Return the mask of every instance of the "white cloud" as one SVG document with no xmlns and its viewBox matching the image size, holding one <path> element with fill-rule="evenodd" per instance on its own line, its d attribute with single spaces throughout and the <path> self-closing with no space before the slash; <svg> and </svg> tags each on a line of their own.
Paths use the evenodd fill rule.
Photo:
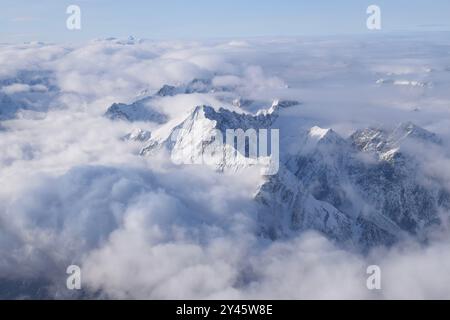
<svg viewBox="0 0 450 320">
<path fill-rule="evenodd" d="M 343 250 L 316 233 L 305 233 L 293 239 L 275 242 L 260 238 L 255 231 L 257 221 L 255 205 L 252 198 L 260 177 L 251 172 L 246 176 L 214 173 L 202 167 L 182 168 L 173 166 L 167 158 L 146 158 L 138 156 L 139 145 L 120 140 L 135 125 L 103 119 L 102 115 L 112 102 L 131 102 L 143 88 L 153 92 L 165 84 L 186 83 L 195 78 L 210 77 L 215 85 L 236 87 L 236 94 L 249 98 L 265 100 L 286 97 L 305 102 L 300 107 L 286 112 L 283 117 L 291 121 L 282 129 L 294 133 L 303 126 L 332 127 L 345 135 L 359 127 L 382 124 L 393 125 L 401 121 L 412 120 L 448 138 L 449 72 L 445 71 L 446 61 L 438 56 L 433 45 L 428 48 L 426 59 L 407 60 L 386 64 L 389 54 L 381 43 L 375 48 L 335 41 L 301 41 L 296 39 L 281 41 L 258 40 L 196 43 L 143 41 L 128 46 L 114 41 L 96 41 L 80 46 L 32 44 L 0 46 L 0 79 L 3 94 L 30 102 L 29 109 L 43 113 L 2 122 L 0 135 L 0 289 L 3 282 L 19 279 L 49 281 L 50 292 L 65 296 L 65 267 L 70 263 L 80 264 L 83 271 L 84 286 L 93 290 L 101 289 L 106 296 L 120 298 L 450 298 L 450 290 L 445 286 L 450 259 L 449 240 L 437 232 L 435 240 L 427 246 L 420 246 L 411 241 L 392 248 L 373 252 L 366 256 Z M 172 118 L 181 118 L 197 104 L 220 105 L 220 96 L 195 94 L 164 98 L 153 103 Z M 405 76 L 420 74 L 426 80 L 433 80 L 432 96 L 416 88 L 378 87 L 374 84 L 380 73 Z M 447 155 L 440 150 L 418 150 L 430 173 L 448 181 L 450 169 Z M 377 263 L 383 270 L 383 291 L 370 293 L 365 286 L 366 266 Z M 37 72 L 46 81 L 39 83 L 34 74 L 22 76 L 24 70 Z M 158 129 L 153 124 L 138 123 L 148 130 Z M 46 104 L 49 110 L 38 108 L 38 102 Z"/>
</svg>

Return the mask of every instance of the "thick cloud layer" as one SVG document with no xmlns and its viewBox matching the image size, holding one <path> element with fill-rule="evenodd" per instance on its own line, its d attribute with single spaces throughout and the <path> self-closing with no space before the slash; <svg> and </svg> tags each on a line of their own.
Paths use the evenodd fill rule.
<svg viewBox="0 0 450 320">
<path fill-rule="evenodd" d="M 141 92 L 154 93 L 165 84 L 184 84 L 196 78 L 211 78 L 215 86 L 234 87 L 239 96 L 262 101 L 278 98 L 295 99 L 303 102 L 302 107 L 287 111 L 293 125 L 331 127 L 345 136 L 358 128 L 369 126 L 393 126 L 402 121 L 411 120 L 439 134 L 445 142 L 450 137 L 449 124 L 450 45 L 438 36 L 423 38 L 349 39 L 290 39 L 192 43 L 140 41 L 98 40 L 76 47 L 42 44 L 0 45 L 0 93 L 15 103 L 0 104 L 0 293 L 5 297 L 73 297 L 65 286 L 67 265 L 74 264 L 81 266 L 83 294 L 89 297 L 124 298 L 346 298 L 449 298 L 450 240 L 445 226 L 433 232 L 433 240 L 424 245 L 408 239 L 392 248 L 378 248 L 366 255 L 344 250 L 318 233 L 307 232 L 290 239 L 274 241 L 261 237 L 257 231 L 257 209 L 252 197 L 261 179 L 256 170 L 223 174 L 195 166 L 179 167 L 172 164 L 169 156 L 143 157 L 138 155 L 141 144 L 121 139 L 137 126 L 151 131 L 159 128 L 154 124 L 111 121 L 101 116 L 113 102 L 133 102 Z M 176 122 L 198 104 L 233 107 L 225 95 L 191 94 L 155 100 L 155 106 Z M 434 150 L 417 150 L 428 171 L 450 182 L 450 166 L 447 155 Z M 382 269 L 382 291 L 368 291 L 366 268 L 374 263 Z M 15 109 L 2 118 L 3 111 L 12 105 Z"/>
</svg>

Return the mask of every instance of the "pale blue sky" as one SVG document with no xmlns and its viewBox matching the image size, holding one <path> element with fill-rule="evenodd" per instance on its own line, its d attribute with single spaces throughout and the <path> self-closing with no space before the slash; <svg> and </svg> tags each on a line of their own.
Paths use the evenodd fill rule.
<svg viewBox="0 0 450 320">
<path fill-rule="evenodd" d="M 373 3 L 379 5 L 382 10 L 383 32 L 441 30 L 450 31 L 450 0 L 317 0 L 184 0 L 125 0 L 1 0 L 2 7 L 0 11 L 0 42 L 46 41 L 59 42 L 70 42 L 102 37 L 125 37 L 131 35 L 142 38 L 169 39 L 185 39 L 231 37 L 320 35 L 343 34 L 358 34 L 366 32 L 366 8 Z M 71 4 L 80 5 L 82 12 L 82 31 L 68 31 L 66 27 L 66 7 Z"/>
</svg>

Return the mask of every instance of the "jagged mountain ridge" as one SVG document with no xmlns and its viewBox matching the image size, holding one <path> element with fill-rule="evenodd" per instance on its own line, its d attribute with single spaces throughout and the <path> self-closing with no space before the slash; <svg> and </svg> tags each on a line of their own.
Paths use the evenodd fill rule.
<svg viewBox="0 0 450 320">
<path fill-rule="evenodd" d="M 109 107 L 105 113 L 105 116 L 113 120 L 123 120 L 131 122 L 140 121 L 144 121 L 153 122 L 159 124 L 163 124 L 168 121 L 168 117 L 163 113 L 156 111 L 151 104 L 154 99 L 168 97 L 172 97 L 181 94 L 208 93 L 219 92 L 224 92 L 231 91 L 231 88 L 225 87 L 218 87 L 213 85 L 211 79 L 195 79 L 185 85 L 174 86 L 170 85 L 165 85 L 158 90 L 154 95 L 148 94 L 148 90 L 145 90 L 139 94 L 136 100 L 130 104 L 122 103 L 115 103 Z"/>
<path fill-rule="evenodd" d="M 195 107 L 183 121 L 169 130 L 165 131 L 164 135 L 156 136 L 151 139 L 146 146 L 142 149 L 141 154 L 144 155 L 150 154 L 156 149 L 166 146 L 169 151 L 173 151 L 175 144 L 173 140 L 178 138 L 173 136 L 175 131 L 179 130 L 183 130 L 188 134 L 198 132 L 203 133 L 198 136 L 209 137 L 213 135 L 212 130 L 219 130 L 225 137 L 227 129 L 241 129 L 244 131 L 251 129 L 257 130 L 262 129 L 271 129 L 278 116 L 280 110 L 300 104 L 297 101 L 281 100 L 275 99 L 271 106 L 266 109 L 259 110 L 256 114 L 244 113 L 240 113 L 224 108 L 220 108 L 216 111 L 213 107 L 204 105 Z"/>
<path fill-rule="evenodd" d="M 271 238 L 290 236 L 305 230 L 314 229 L 341 243 L 353 243 L 364 249 L 377 245 L 390 245 L 404 235 L 420 236 L 430 226 L 439 224 L 440 211 L 450 211 L 450 194 L 441 183 L 432 177 L 426 177 L 422 165 L 411 152 L 411 144 L 431 144 L 438 147 L 443 143 L 438 136 L 407 121 L 393 130 L 369 128 L 357 131 L 347 139 L 330 129 L 314 127 L 298 132 L 296 139 L 298 152 L 291 154 L 282 154 L 279 174 L 266 177 L 264 183 L 257 188 L 255 199 L 260 206 L 260 226 L 261 234 Z M 212 131 L 217 130 L 223 133 L 228 129 L 280 129 L 283 140 L 283 128 L 277 121 L 284 108 L 295 106 L 300 103 L 273 102 L 272 106 L 253 114 L 236 112 L 221 108 L 217 110 L 208 106 L 197 106 L 186 119 L 166 130 L 164 135 L 156 135 L 146 140 L 140 155 L 148 156 L 164 148 L 180 163 L 191 163 L 202 164 L 201 158 L 206 148 L 214 142 Z M 246 161 L 243 156 L 236 162 L 224 157 L 213 166 L 219 170 L 231 169 L 240 170 L 256 163 Z M 196 132 L 211 139 L 194 142 L 186 137 Z M 225 148 L 235 148 L 226 144 Z"/>
<path fill-rule="evenodd" d="M 357 132 L 347 139 L 342 138 L 331 129 L 318 138 L 313 129 L 308 134 L 300 153 L 287 158 L 286 166 L 316 199 L 327 202 L 352 219 L 356 219 L 377 226 L 376 231 L 372 227 L 364 232 L 365 236 L 372 234 L 385 233 L 389 235 L 386 239 L 372 238 L 364 239 L 363 243 L 366 247 L 375 244 L 389 244 L 403 232 L 414 235 L 419 235 L 429 226 L 439 223 L 440 210 L 448 211 L 450 207 L 449 194 L 436 178 L 430 177 L 424 182 L 424 171 L 420 162 L 415 159 L 414 155 L 403 151 L 401 142 L 426 137 L 425 143 L 436 144 L 439 140 L 435 135 L 419 127 L 407 123 L 401 125 L 391 132 L 383 131 L 384 135 L 374 134 L 369 137 L 363 133 L 367 133 L 368 129 Z M 405 133 L 399 140 L 392 137 L 399 137 L 399 132 Z M 315 144 L 310 141 L 312 137 L 316 140 Z"/>
<path fill-rule="evenodd" d="M 112 120 L 123 120 L 131 122 L 142 121 L 147 122 L 145 121 L 154 122 L 160 124 L 167 122 L 167 116 L 152 109 L 146 106 L 149 99 L 143 99 L 135 102 L 129 105 L 121 103 L 115 103 L 109 107 L 105 115 L 108 118 Z"/>
</svg>

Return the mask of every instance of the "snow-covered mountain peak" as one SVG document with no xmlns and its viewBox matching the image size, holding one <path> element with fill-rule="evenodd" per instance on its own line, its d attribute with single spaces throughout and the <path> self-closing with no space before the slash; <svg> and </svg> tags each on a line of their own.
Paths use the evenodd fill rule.
<svg viewBox="0 0 450 320">
<path fill-rule="evenodd" d="M 327 137 L 329 135 L 333 135 L 334 131 L 333 133 L 332 129 L 324 129 L 317 126 L 315 126 L 311 128 L 308 133 L 309 137 L 318 141 L 323 139 Z"/>
<path fill-rule="evenodd" d="M 431 142 L 439 145 L 442 141 L 436 134 L 432 133 L 427 130 L 423 128 L 418 126 L 411 122 L 404 122 L 399 125 L 391 134 L 390 140 L 396 143 L 401 143 L 404 139 L 411 138 L 423 142 Z"/>
<path fill-rule="evenodd" d="M 403 139 L 419 136 L 425 144 L 434 144 L 437 137 L 423 129 L 410 123 L 406 123 L 391 131 L 375 128 L 368 128 L 355 132 L 347 141 L 332 130 L 314 127 L 306 131 L 304 144 L 296 154 L 289 155 L 281 166 L 294 176 L 297 182 L 281 172 L 277 177 L 270 177 L 267 185 L 260 189 L 264 191 L 258 198 L 272 215 L 278 215 L 282 212 L 283 219 L 299 221 L 307 230 L 309 223 L 313 223 L 315 229 L 325 233 L 333 239 L 338 233 L 340 242 L 350 240 L 360 245 L 369 247 L 379 244 L 391 244 L 404 233 L 415 234 L 423 231 L 426 227 L 439 221 L 439 212 L 450 207 L 450 194 L 439 182 L 430 177 L 427 184 L 423 185 L 423 177 L 426 173 L 423 166 L 416 156 L 402 153 Z M 325 209 L 329 212 L 334 212 L 335 220 L 348 222 L 335 227 L 340 230 L 328 229 L 326 215 L 321 223 L 310 220 L 309 211 L 322 212 L 325 203 L 333 209 Z M 302 185 L 302 201 L 295 200 L 301 191 L 293 192 L 292 184 Z M 307 209 L 305 204 L 313 202 L 321 208 Z M 289 225 L 288 230 L 299 228 L 297 223 Z M 395 139 L 401 131 L 401 139 Z M 369 159 L 366 154 L 376 155 Z M 277 228 L 286 229 L 280 224 Z M 269 200 L 271 192 L 273 200 Z"/>
<path fill-rule="evenodd" d="M 196 78 L 186 84 L 174 85 L 169 85 L 167 84 L 160 88 L 155 95 L 161 97 L 174 96 L 180 94 L 193 94 L 197 93 L 201 94 L 221 92 L 226 92 L 231 91 L 231 88 L 227 87 L 213 85 L 212 79 L 200 79 Z"/>
<path fill-rule="evenodd" d="M 336 152 L 335 148 L 341 148 L 341 153 L 346 147 L 350 147 L 349 146 L 348 142 L 332 129 L 328 129 L 322 128 L 318 126 L 314 126 L 307 130 L 305 134 L 305 142 L 303 146 L 299 148 L 299 153 L 311 152 L 315 152 L 319 151 L 323 153 Z"/>
<path fill-rule="evenodd" d="M 368 128 L 361 130 L 359 130 L 352 134 L 349 139 L 351 140 L 353 144 L 358 150 L 366 152 L 379 152 L 383 150 L 388 140 L 389 133 L 382 129 L 374 128 Z"/>
<path fill-rule="evenodd" d="M 239 132 L 259 135 L 259 129 L 270 129 L 275 117 L 274 115 L 255 115 L 240 113 L 223 108 L 216 109 L 205 104 L 194 108 L 186 118 L 168 131 L 164 128 L 162 136 L 158 131 L 142 150 L 140 155 L 151 155 L 161 149 L 169 151 L 174 162 L 178 164 L 207 164 L 221 171 L 226 170 L 236 171 L 244 168 L 260 166 L 264 175 L 270 170 L 277 170 L 278 160 L 274 160 L 276 164 L 271 160 L 273 155 L 261 154 L 247 154 L 257 141 L 247 142 L 244 137 L 243 150 L 239 146 L 239 142 L 229 139 L 229 134 L 235 135 Z"/>
<path fill-rule="evenodd" d="M 166 115 L 155 110 L 147 104 L 151 101 L 151 98 L 145 98 L 135 102 L 131 104 L 115 103 L 109 107 L 105 114 L 105 116 L 113 120 L 123 120 L 131 122 L 141 121 L 145 121 L 154 122 L 160 124 L 164 123 L 168 120 Z"/>
<path fill-rule="evenodd" d="M 126 140 L 142 142 L 144 142 L 148 141 L 151 137 L 151 132 L 149 131 L 143 130 L 139 128 L 136 128 L 130 133 L 126 135 L 123 139 Z"/>
<path fill-rule="evenodd" d="M 404 146 L 410 143 L 415 144 L 417 143 L 437 145 L 441 144 L 441 140 L 437 135 L 426 130 L 418 126 L 411 122 L 406 122 L 398 125 L 394 130 L 390 131 L 385 129 L 371 128 L 356 131 L 350 138 L 353 145 L 360 151 L 375 153 L 382 159 L 388 161 L 392 160 L 400 153 L 404 150 Z"/>
<path fill-rule="evenodd" d="M 182 92 L 180 89 L 174 86 L 168 85 L 163 85 L 165 86 L 161 87 L 156 94 L 156 96 L 163 97 L 170 96 L 174 96 Z"/>
</svg>

